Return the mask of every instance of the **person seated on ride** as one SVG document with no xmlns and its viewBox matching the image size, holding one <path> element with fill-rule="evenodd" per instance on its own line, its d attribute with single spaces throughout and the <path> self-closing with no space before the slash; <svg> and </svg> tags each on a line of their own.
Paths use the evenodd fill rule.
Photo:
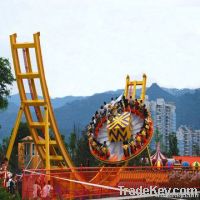
<svg viewBox="0 0 200 200">
<path fill-rule="evenodd" d="M 114 116 L 116 116 L 117 112 L 118 103 L 117 105 L 117 103 L 115 104 L 111 107 L 111 114 Z"/>
<path fill-rule="evenodd" d="M 139 108 L 139 103 L 137 99 L 137 97 L 134 102 L 134 106 L 137 111 Z"/>
<path fill-rule="evenodd" d="M 92 139 L 92 143 L 91 144 L 92 150 L 93 150 L 96 155 L 97 153 L 97 143 L 94 139 L 93 137 Z"/>
<path fill-rule="evenodd" d="M 150 123 L 151 125 L 151 121 L 149 117 L 145 118 L 145 123 L 149 125 Z"/>
<path fill-rule="evenodd" d="M 147 130 L 149 130 L 149 124 L 147 123 L 145 123 L 145 127 L 143 127 Z"/>
<path fill-rule="evenodd" d="M 95 154 L 96 152 L 96 155 L 101 157 L 102 155 L 102 151 L 101 150 L 102 144 L 96 140 L 96 145 L 97 143 Z"/>
<path fill-rule="evenodd" d="M 96 122 L 95 115 L 94 115 L 91 120 L 90 124 L 93 124 L 96 129 Z"/>
<path fill-rule="evenodd" d="M 103 105 L 102 105 L 99 110 L 99 113 L 101 118 L 104 117 L 104 109 Z"/>
<path fill-rule="evenodd" d="M 101 128 L 103 123 L 103 118 L 105 117 L 104 112 L 104 108 L 105 107 L 101 106 L 98 112 L 99 114 L 99 128 Z"/>
<path fill-rule="evenodd" d="M 109 114 L 107 117 L 108 124 L 113 122 L 114 117 L 112 116 L 114 115 Z"/>
<path fill-rule="evenodd" d="M 89 132 L 90 131 L 94 132 L 95 128 L 94 130 L 94 125 L 93 121 L 91 121 L 88 126 L 87 128 Z"/>
<path fill-rule="evenodd" d="M 97 127 L 100 121 L 100 115 L 98 111 L 95 112 L 95 116 Z"/>
<path fill-rule="evenodd" d="M 123 102 L 121 98 L 118 103 L 122 109 L 123 111 L 124 107 Z"/>
<path fill-rule="evenodd" d="M 137 99 L 135 99 L 134 104 L 134 108 L 136 116 L 137 115 L 139 114 L 139 103 Z"/>
<path fill-rule="evenodd" d="M 123 109 L 120 104 L 119 102 L 117 105 L 117 114 L 122 114 L 123 113 Z"/>
<path fill-rule="evenodd" d="M 107 111 L 108 107 L 109 103 L 108 105 L 105 101 L 103 107 L 103 115 L 106 116 Z"/>
<path fill-rule="evenodd" d="M 130 156 L 129 151 L 129 146 L 127 142 L 123 142 L 123 147 L 122 145 L 124 154 L 125 157 L 129 157 Z"/>
<path fill-rule="evenodd" d="M 103 152 L 103 157 L 106 159 L 108 159 L 110 155 L 110 153 L 108 147 L 106 143 L 106 141 L 104 141 L 104 143 L 101 148 L 102 154 Z"/>
<path fill-rule="evenodd" d="M 134 109 L 134 99 L 133 101 L 132 96 L 130 96 L 129 103 L 130 108 L 131 110 Z"/>
<path fill-rule="evenodd" d="M 87 132 L 88 139 L 90 144 L 92 144 L 92 143 L 94 136 L 93 132 L 91 130 Z"/>
<path fill-rule="evenodd" d="M 148 119 L 145 119 L 144 122 L 143 128 L 145 128 L 148 132 L 149 128 L 150 128 Z"/>
<path fill-rule="evenodd" d="M 136 143 L 133 139 L 132 142 L 131 140 L 129 144 L 130 146 L 130 150 L 131 154 L 134 154 L 135 153 L 137 149 Z"/>
<path fill-rule="evenodd" d="M 141 136 L 140 133 L 137 133 L 136 138 L 136 144 L 137 148 L 141 148 L 142 142 Z"/>
<path fill-rule="evenodd" d="M 108 105 L 106 116 L 110 114 L 111 114 L 112 111 L 111 110 L 112 106 L 110 105 Z"/>
<path fill-rule="evenodd" d="M 148 113 L 145 103 L 143 106 L 143 114 L 144 118 L 147 118 L 148 117 Z"/>
<path fill-rule="evenodd" d="M 115 102 L 113 97 L 112 96 L 110 104 L 114 104 Z"/>
<path fill-rule="evenodd" d="M 146 129 L 144 127 L 141 131 L 141 135 L 142 143 L 144 144 L 146 141 Z"/>
<path fill-rule="evenodd" d="M 139 103 L 139 109 L 142 113 L 142 111 L 144 105 L 143 100 L 140 100 Z"/>
<path fill-rule="evenodd" d="M 129 103 L 128 105 L 128 99 L 124 97 L 126 96 L 123 96 L 123 97 L 123 101 L 125 110 L 129 109 L 128 108 Z"/>
</svg>

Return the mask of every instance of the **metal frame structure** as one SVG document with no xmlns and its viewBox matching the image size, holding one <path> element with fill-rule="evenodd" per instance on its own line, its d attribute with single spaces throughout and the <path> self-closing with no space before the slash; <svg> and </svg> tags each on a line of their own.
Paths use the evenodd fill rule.
<svg viewBox="0 0 200 200">
<path fill-rule="evenodd" d="M 19 125 L 22 118 L 24 112 L 27 123 L 30 129 L 30 132 L 37 149 L 42 162 L 43 162 L 47 171 L 53 168 L 60 166 L 64 167 L 64 166 L 72 168 L 71 169 L 74 173 L 74 166 L 70 156 L 66 149 L 60 134 L 58 128 L 51 103 L 46 81 L 45 76 L 42 57 L 40 42 L 40 32 L 33 34 L 33 42 L 29 43 L 17 43 L 17 34 L 10 35 L 10 41 L 13 60 L 15 72 L 21 103 L 18 113 L 17 117 L 6 154 L 6 158 L 9 160 L 18 131 Z M 131 81 L 128 75 L 126 81 L 125 95 L 127 98 L 129 86 L 133 86 L 134 88 L 132 97 L 135 98 L 136 94 L 136 85 L 142 85 L 141 99 L 144 100 L 145 98 L 146 86 L 146 76 L 144 73 L 142 81 Z M 30 53 L 30 49 L 34 50 L 36 59 L 37 69 L 36 71 L 33 71 Z M 22 72 L 22 65 L 20 62 L 19 54 L 19 50 L 22 50 L 24 60 L 25 72 Z M 38 79 L 41 87 L 42 99 L 38 97 L 38 94 L 35 79 Z M 24 80 L 28 80 L 29 91 L 31 95 L 31 98 L 27 98 L 25 87 Z M 43 133 L 43 140 L 38 137 L 39 132 L 38 130 Z M 33 116 L 32 107 L 35 112 L 37 121 Z M 82 179 L 76 172 L 75 176 L 81 180 Z M 54 140 L 50 136 L 50 128 L 53 135 Z M 146 149 L 149 156 L 149 151 L 148 147 Z"/>
<path fill-rule="evenodd" d="M 47 170 L 55 166 L 64 166 L 73 167 L 73 163 L 66 149 L 58 129 L 50 99 L 45 77 L 40 42 L 40 32 L 33 34 L 33 43 L 17 43 L 17 34 L 10 35 L 10 41 L 15 73 L 21 101 L 21 104 L 10 140 L 6 155 L 6 157 L 9 161 L 10 158 L 16 136 L 17 136 L 19 125 L 24 112 L 27 123 L 30 129 L 30 132 L 40 156 Z M 37 73 L 32 70 L 32 66 L 30 52 L 31 47 L 34 51 L 36 56 L 37 69 Z M 21 64 L 19 57 L 19 49 L 23 49 L 24 61 L 26 72 L 22 72 Z M 42 93 L 42 99 L 39 99 L 36 87 L 35 79 L 38 79 L 41 87 Z M 26 93 L 25 88 L 24 79 L 28 80 L 31 95 L 31 99 L 28 99 Z M 32 106 L 35 111 L 37 120 L 36 122 L 32 115 L 31 108 Z M 38 134 L 39 128 L 43 134 L 43 140 L 39 139 Z M 52 131 L 54 140 L 50 138 L 50 128 Z"/>
<path fill-rule="evenodd" d="M 137 86 L 142 86 L 142 90 L 141 92 L 140 99 L 144 101 L 145 100 L 146 86 L 146 81 L 147 77 L 146 74 L 143 74 L 143 80 L 141 81 L 135 81 L 137 80 L 130 81 L 130 79 L 129 75 L 127 75 L 126 80 L 126 84 L 125 88 L 124 95 L 126 98 L 130 98 L 128 96 L 128 90 L 130 86 L 133 86 L 132 97 L 134 100 L 136 97 L 136 92 Z"/>
<path fill-rule="evenodd" d="M 145 101 L 146 87 L 146 81 L 147 77 L 146 74 L 143 74 L 143 79 L 140 81 L 135 80 L 131 81 L 130 82 L 130 77 L 128 74 L 126 78 L 126 83 L 124 93 L 125 98 L 129 99 L 128 93 L 129 95 L 129 87 L 133 87 L 133 90 L 131 92 L 132 99 L 136 99 L 136 94 L 137 86 L 142 86 L 140 97 L 139 101 L 140 100 Z M 150 154 L 149 145 L 147 145 L 146 148 L 146 154 L 147 152 L 149 162 L 152 167 L 152 163 L 150 158 Z M 143 152 L 145 150 L 144 148 Z"/>
</svg>

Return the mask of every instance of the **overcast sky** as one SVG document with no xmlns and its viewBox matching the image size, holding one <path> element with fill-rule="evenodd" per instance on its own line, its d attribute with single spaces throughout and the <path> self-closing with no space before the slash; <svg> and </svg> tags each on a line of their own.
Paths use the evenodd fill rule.
<svg viewBox="0 0 200 200">
<path fill-rule="evenodd" d="M 9 41 L 9 35 L 16 32 L 18 35 L 18 42 L 32 41 L 32 34 L 40 30 L 43 58 L 49 92 L 52 97 L 60 97 L 68 95 L 88 95 L 109 90 L 115 90 L 120 88 L 124 88 L 125 78 L 127 74 L 136 79 L 141 78 L 143 73 L 146 73 L 148 78 L 148 87 L 152 82 L 157 82 L 160 86 L 167 87 L 186 88 L 200 88 L 200 0 L 194 0 L 97 0 L 8 0 L 0 0 L 0 57 L 8 57 L 12 62 Z M 17 93 L 17 88 L 15 84 L 12 93 Z"/>
</svg>

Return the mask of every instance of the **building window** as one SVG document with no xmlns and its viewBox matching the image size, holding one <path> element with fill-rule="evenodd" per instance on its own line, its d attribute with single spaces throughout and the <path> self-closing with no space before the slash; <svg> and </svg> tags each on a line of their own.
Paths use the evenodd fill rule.
<svg viewBox="0 0 200 200">
<path fill-rule="evenodd" d="M 25 152 L 25 156 L 31 155 L 30 154 L 30 143 L 25 143 L 25 149 L 24 147 Z"/>
<path fill-rule="evenodd" d="M 32 155 L 35 155 L 35 145 L 36 144 L 32 143 Z"/>
</svg>

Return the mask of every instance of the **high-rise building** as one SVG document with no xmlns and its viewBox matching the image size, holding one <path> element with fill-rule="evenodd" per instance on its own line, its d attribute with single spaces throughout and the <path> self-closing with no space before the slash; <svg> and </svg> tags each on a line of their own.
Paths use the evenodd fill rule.
<svg viewBox="0 0 200 200">
<path fill-rule="evenodd" d="M 192 155 L 192 130 L 186 126 L 183 126 L 183 125 L 179 127 L 176 133 L 178 145 L 179 153 L 179 155 L 183 155 L 187 156 Z"/>
<path fill-rule="evenodd" d="M 200 154 L 200 130 L 194 130 L 192 133 L 192 155 L 199 156 Z"/>
<path fill-rule="evenodd" d="M 185 125 L 181 125 L 178 129 L 176 133 L 177 137 L 179 153 L 179 155 L 184 156 L 190 156 L 199 155 L 200 153 L 200 130 L 194 130 L 190 128 Z"/>
<path fill-rule="evenodd" d="M 152 118 L 154 123 L 154 131 L 157 129 L 159 131 L 161 138 L 160 137 L 161 147 L 162 151 L 167 152 L 169 149 L 169 134 L 171 133 L 175 133 L 176 131 L 176 107 L 174 104 L 174 103 L 165 102 L 165 100 L 161 98 L 159 98 L 155 101 L 148 101 L 148 97 L 147 96 L 146 104 L 149 109 L 151 113 Z M 153 138 L 151 143 L 150 146 L 153 149 L 155 149 L 155 138 Z"/>
</svg>

